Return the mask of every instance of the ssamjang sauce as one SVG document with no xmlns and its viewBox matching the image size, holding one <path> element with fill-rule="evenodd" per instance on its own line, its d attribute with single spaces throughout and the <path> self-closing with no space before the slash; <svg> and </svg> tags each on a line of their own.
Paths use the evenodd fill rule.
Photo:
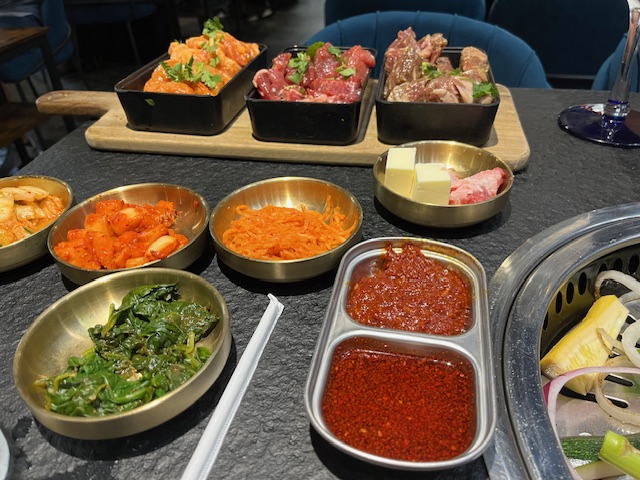
<svg viewBox="0 0 640 480">
<path fill-rule="evenodd" d="M 459 456 L 471 445 L 476 433 L 475 381 L 472 366 L 467 360 L 454 355 L 440 354 L 421 356 L 395 353 L 375 348 L 352 346 L 334 354 L 321 404 L 323 418 L 329 430 L 338 438 L 347 444 L 362 451 L 386 458 L 414 462 L 443 461 Z"/>
<path fill-rule="evenodd" d="M 471 325 L 471 299 L 468 286 L 458 272 L 436 261 L 425 257 L 418 246 L 408 243 L 403 246 L 401 253 L 396 253 L 391 246 L 387 247 L 383 257 L 381 268 L 375 271 L 373 275 L 360 278 L 351 285 L 346 302 L 347 313 L 359 323 L 383 328 L 442 335 L 455 335 L 465 332 Z"/>
</svg>

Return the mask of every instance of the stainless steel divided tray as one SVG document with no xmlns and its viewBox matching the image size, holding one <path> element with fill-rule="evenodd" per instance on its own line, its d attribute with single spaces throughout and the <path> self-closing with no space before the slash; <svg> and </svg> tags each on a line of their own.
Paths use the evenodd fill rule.
<svg viewBox="0 0 640 480">
<path fill-rule="evenodd" d="M 331 298 L 311 364 L 305 392 L 306 409 L 312 425 L 331 445 L 363 461 L 390 468 L 421 471 L 448 469 L 470 461 L 481 455 L 491 440 L 495 425 L 495 391 L 490 344 L 486 276 L 482 265 L 466 251 L 453 246 L 421 238 L 389 237 L 369 240 L 352 247 L 344 256 L 338 270 Z M 470 402 L 467 429 L 469 440 L 464 450 L 456 453 L 452 458 L 406 459 L 383 446 L 375 453 L 352 442 L 346 443 L 327 426 L 323 403 L 332 401 L 327 390 L 342 354 L 358 347 L 368 352 L 422 359 L 428 362 L 434 359 L 441 365 L 461 365 L 465 375 L 470 378 L 469 396 L 442 403 L 445 409 L 456 408 L 459 402 Z M 455 271 L 466 287 L 470 320 L 463 331 L 450 335 L 430 334 L 370 326 L 356 321 L 347 312 L 347 302 L 350 290 L 359 279 L 372 275 L 381 268 L 381 260 L 390 246 L 398 254 L 408 244 L 416 245 L 424 256 L 448 270 Z M 452 384 L 438 385 L 445 383 L 426 372 L 417 376 L 407 390 L 421 389 L 429 395 L 445 395 L 451 399 Z M 351 384 L 356 382 L 358 375 L 352 374 L 343 393 L 348 403 L 359 389 Z M 408 444 L 425 441 L 412 436 L 404 441 Z M 388 396 L 384 384 L 382 397 L 394 396 L 393 385 Z M 364 397 L 374 395 L 366 387 Z M 381 437 L 386 433 L 378 430 L 376 436 Z M 354 400 L 358 410 L 361 398 Z M 367 431 L 363 426 L 357 433 Z M 415 411 L 408 414 L 418 416 Z"/>
</svg>

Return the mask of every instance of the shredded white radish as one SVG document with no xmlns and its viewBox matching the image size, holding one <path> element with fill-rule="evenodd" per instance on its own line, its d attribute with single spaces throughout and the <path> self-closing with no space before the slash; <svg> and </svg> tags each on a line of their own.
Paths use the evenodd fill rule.
<svg viewBox="0 0 640 480">
<path fill-rule="evenodd" d="M 638 295 L 640 295 L 640 282 L 632 276 L 615 270 L 608 270 L 600 273 L 596 278 L 594 288 L 596 298 L 600 297 L 600 288 L 606 280 L 613 280 L 627 288 Z"/>
</svg>

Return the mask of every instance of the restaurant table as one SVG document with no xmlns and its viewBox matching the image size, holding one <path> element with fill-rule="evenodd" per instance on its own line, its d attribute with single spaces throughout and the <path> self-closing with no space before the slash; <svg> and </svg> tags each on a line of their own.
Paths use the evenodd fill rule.
<svg viewBox="0 0 640 480">
<path fill-rule="evenodd" d="M 220 263 L 211 246 L 189 269 L 212 283 L 223 294 L 229 309 L 234 344 L 222 376 L 202 398 L 175 418 L 147 432 L 115 440 L 85 441 L 62 437 L 38 424 L 16 391 L 11 374 L 14 354 L 22 335 L 40 313 L 75 287 L 63 278 L 49 255 L 20 269 L 1 274 L 0 312 L 0 425 L 10 445 L 14 478 L 117 479 L 175 479 L 181 476 L 232 373 L 268 303 L 267 293 L 273 293 L 285 306 L 224 441 L 209 478 L 270 479 L 488 478 L 489 474 L 482 457 L 455 470 L 421 473 L 388 470 L 351 458 L 326 442 L 311 426 L 304 405 L 305 381 L 334 282 L 335 270 L 316 279 L 290 284 L 270 284 L 246 278 Z M 509 203 L 501 213 L 478 225 L 457 229 L 441 229 L 417 226 L 403 221 L 389 213 L 374 199 L 372 168 L 363 167 L 97 151 L 88 146 L 82 134 L 88 124 L 78 128 L 21 170 L 22 174 L 44 174 L 60 178 L 71 184 L 78 202 L 113 187 L 144 182 L 178 183 L 202 193 L 212 208 L 230 192 L 249 183 L 277 176 L 305 176 L 327 180 L 349 189 L 358 199 L 364 211 L 363 240 L 391 236 L 427 237 L 463 248 L 481 261 L 489 281 L 504 260 L 527 239 L 558 223 L 594 209 L 640 201 L 640 150 L 614 148 L 584 141 L 559 129 L 557 114 L 571 104 L 606 100 L 605 91 L 511 89 L 531 151 L 527 167 L 516 173 Z M 640 108 L 640 95 L 632 93 L 632 104 Z"/>
</svg>

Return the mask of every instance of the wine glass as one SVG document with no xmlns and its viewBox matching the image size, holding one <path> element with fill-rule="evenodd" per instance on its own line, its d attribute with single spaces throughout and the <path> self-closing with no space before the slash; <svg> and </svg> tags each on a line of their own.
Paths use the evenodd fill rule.
<svg viewBox="0 0 640 480">
<path fill-rule="evenodd" d="M 570 133 L 581 138 L 603 144 L 621 147 L 640 147 L 640 111 L 632 110 L 629 102 L 630 80 L 632 63 L 638 48 L 640 37 L 640 9 L 634 6 L 630 11 L 630 20 L 628 36 L 619 71 L 616 80 L 606 103 L 575 105 L 567 108 L 560 113 L 558 120 L 560 127 Z"/>
</svg>

